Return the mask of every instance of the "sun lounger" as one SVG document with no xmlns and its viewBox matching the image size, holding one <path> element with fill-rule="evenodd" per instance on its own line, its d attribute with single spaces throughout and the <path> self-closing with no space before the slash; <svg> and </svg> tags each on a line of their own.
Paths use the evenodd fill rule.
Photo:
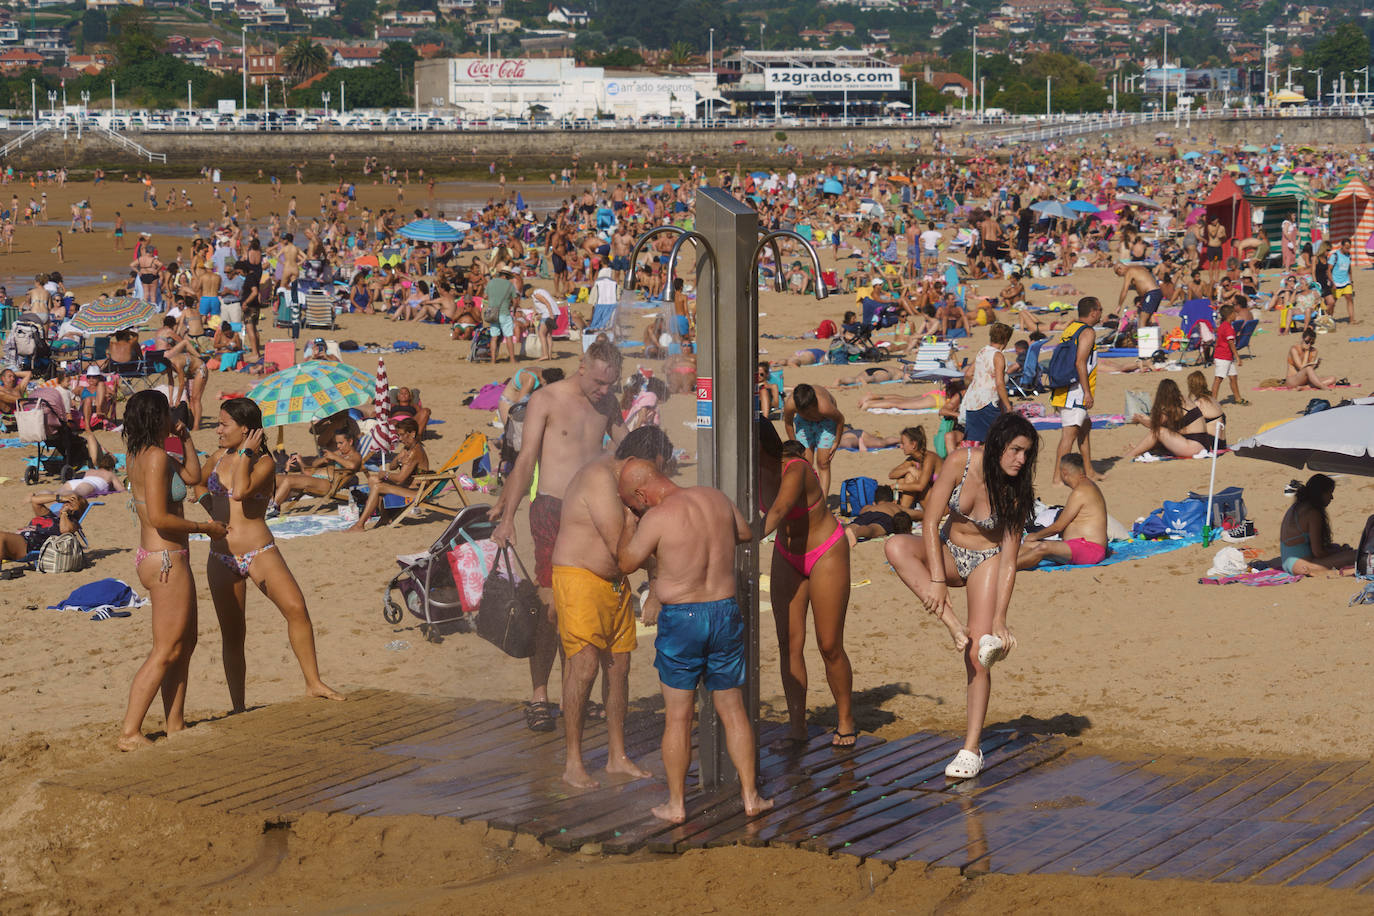
<svg viewBox="0 0 1374 916">
<path fill-rule="evenodd" d="M 907 376 L 909 380 L 941 380 L 962 377 L 962 371 L 951 366 L 953 351 L 953 344 L 947 341 L 922 344 L 914 360 L 904 362 L 907 367 Z"/>
</svg>

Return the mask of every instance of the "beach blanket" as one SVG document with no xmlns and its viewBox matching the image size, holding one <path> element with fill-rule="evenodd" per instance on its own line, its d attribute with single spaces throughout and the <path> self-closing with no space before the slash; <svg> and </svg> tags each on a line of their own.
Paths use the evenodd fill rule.
<svg viewBox="0 0 1374 916">
<path fill-rule="evenodd" d="M 1091 419 L 1091 429 L 1099 429 L 1116 428 L 1125 424 L 1125 417 L 1121 415 L 1094 415 Z M 1053 430 L 1062 428 L 1060 417 L 1049 417 L 1035 418 L 1030 421 L 1037 430 Z"/>
<path fill-rule="evenodd" d="M 468 405 L 471 409 L 484 410 L 493 410 L 497 408 L 501 395 L 506 385 L 501 382 L 494 382 L 483 386 Z"/>
<path fill-rule="evenodd" d="M 64 599 L 48 608 L 68 611 L 93 612 L 101 609 L 110 610 L 129 607 L 138 608 L 148 603 L 147 599 L 141 597 L 124 581 L 112 578 L 103 578 L 93 582 L 80 586 Z"/>
<path fill-rule="evenodd" d="M 1352 342 L 1363 342 L 1374 341 L 1374 335 L 1365 336 L 1356 337 L 1348 338 Z"/>
<path fill-rule="evenodd" d="M 885 414 L 889 415 L 902 414 L 927 414 L 938 413 L 938 408 L 922 408 L 918 409 L 898 408 L 867 408 L 867 412 L 875 414 Z"/>
<path fill-rule="evenodd" d="M 1278 391 L 1301 390 L 1314 391 L 1317 389 L 1291 389 L 1286 386 L 1256 386 L 1251 390 L 1260 391 Z M 1359 386 L 1351 384 L 1333 384 L 1328 386 L 1328 390 L 1333 389 L 1337 389 L 1354 388 Z"/>
<path fill-rule="evenodd" d="M 354 524 L 339 514 L 319 514 L 312 515 L 280 517 L 267 520 L 268 527 L 276 540 L 281 540 L 318 535 L 322 533 L 342 531 Z M 209 540 L 206 535 L 192 534 L 191 540 Z"/>
<path fill-rule="evenodd" d="M 25 443 L 22 439 L 16 438 L 0 438 L 0 448 L 21 448 L 27 445 L 31 445 L 34 443 Z"/>
<path fill-rule="evenodd" d="M 1284 585 L 1299 582 L 1303 577 L 1291 575 L 1280 569 L 1269 569 L 1237 575 L 1220 577 L 1203 577 L 1198 580 L 1199 584 L 1210 585 L 1221 585 L 1240 584 L 1259 587 L 1265 586 Z"/>
<path fill-rule="evenodd" d="M 1139 351 L 1137 347 L 1114 347 L 1097 351 L 1097 355 L 1102 358 L 1139 358 Z"/>
<path fill-rule="evenodd" d="M 1194 456 L 1186 457 L 1170 455 L 1161 456 L 1148 451 L 1132 461 L 1136 463 L 1151 463 L 1163 461 L 1186 460 L 1202 460 L 1214 457 L 1212 451 L 1203 451 Z M 1228 447 L 1217 450 L 1216 458 L 1228 453 L 1232 450 Z"/>
<path fill-rule="evenodd" d="M 1201 543 L 1201 537 L 1195 536 L 1185 538 L 1153 540 L 1134 539 L 1108 541 L 1108 556 L 1099 563 L 1090 565 L 1079 565 L 1056 563 L 1044 561 L 1034 569 L 1037 571 L 1054 571 L 1070 569 L 1086 569 L 1107 566 L 1144 559 L 1161 554 L 1174 551 Z"/>
</svg>

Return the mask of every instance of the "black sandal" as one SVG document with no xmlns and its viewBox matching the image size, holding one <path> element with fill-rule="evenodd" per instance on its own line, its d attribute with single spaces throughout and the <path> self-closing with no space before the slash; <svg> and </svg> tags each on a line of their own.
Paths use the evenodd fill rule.
<svg viewBox="0 0 1374 916">
<path fill-rule="evenodd" d="M 601 722 L 606 721 L 606 710 L 603 704 L 595 702 L 588 702 L 585 712 L 585 716 L 588 721 Z"/>
<path fill-rule="evenodd" d="M 539 732 L 547 732 L 552 731 L 556 728 L 555 717 L 555 708 L 549 702 L 528 702 L 525 707 L 525 719 L 527 728 L 532 731 Z"/>
<path fill-rule="evenodd" d="M 832 737 L 831 746 L 837 748 L 849 748 L 854 746 L 857 740 L 858 734 L 858 730 L 848 733 L 843 733 L 835 729 L 832 733 Z M 840 743 L 847 740 L 847 743 Z"/>
</svg>

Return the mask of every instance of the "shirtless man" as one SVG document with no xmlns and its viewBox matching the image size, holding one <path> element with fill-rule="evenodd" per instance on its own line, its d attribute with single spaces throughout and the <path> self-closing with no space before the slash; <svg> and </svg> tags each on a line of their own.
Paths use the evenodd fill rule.
<svg viewBox="0 0 1374 916">
<path fill-rule="evenodd" d="M 1059 458 L 1059 476 L 1070 491 L 1066 504 L 1053 524 L 1023 538 L 1017 559 L 1017 569 L 1032 569 L 1045 559 L 1060 564 L 1095 565 L 1105 559 L 1107 552 L 1107 511 L 1104 498 L 1097 484 L 1087 477 L 1082 456 L 1069 452 Z M 1046 540 L 1058 534 L 1062 540 Z"/>
<path fill-rule="evenodd" d="M 295 291 L 295 286 L 300 274 L 300 267 L 304 254 L 294 243 L 293 233 L 288 232 L 283 237 L 283 241 L 278 250 L 278 256 L 281 264 L 282 274 L 281 282 L 282 286 Z"/>
<path fill-rule="evenodd" d="M 1133 289 L 1136 294 L 1136 307 L 1139 314 L 1139 327 L 1147 327 L 1155 324 L 1157 311 L 1162 301 L 1163 293 L 1159 284 L 1149 267 L 1139 264 L 1118 264 L 1114 266 L 1115 275 L 1124 278 L 1118 301 L 1118 313 L 1124 315 L 1124 309 L 1127 297 Z"/>
<path fill-rule="evenodd" d="M 822 386 L 803 383 L 796 386 L 784 402 L 783 417 L 787 438 L 799 441 L 806 449 L 806 457 L 816 468 L 822 492 L 828 495 L 829 491 L 831 462 L 846 427 L 845 418 L 831 393 Z"/>
<path fill-rule="evenodd" d="M 420 431 L 418 422 L 410 417 L 404 417 L 395 424 L 400 445 L 393 467 L 387 471 L 367 473 L 369 490 L 365 506 L 361 511 L 357 522 L 347 530 L 356 533 L 364 531 L 367 523 L 377 511 L 384 495 L 398 495 L 410 500 L 418 495 L 420 489 L 415 486 L 415 475 L 430 471 L 430 464 L 426 451 L 420 443 Z"/>
<path fill-rule="evenodd" d="M 668 786 L 668 802 L 651 810 L 657 818 L 676 823 L 685 821 L 685 780 L 690 760 L 690 733 L 698 683 L 711 692 L 717 714 L 724 726 L 728 753 L 739 775 L 744 812 L 752 817 L 772 807 L 772 801 L 759 795 L 756 784 L 755 737 L 745 707 L 741 688 L 745 682 L 744 633 L 742 617 L 736 601 L 735 546 L 752 540 L 752 530 L 743 515 L 720 491 L 705 487 L 678 488 L 646 460 L 629 460 L 620 473 L 619 491 L 626 508 L 617 550 L 619 569 L 625 575 L 645 565 L 651 557 L 657 561 L 653 590 L 662 606 L 657 615 L 646 609 L 645 624 L 659 624 L 654 649 L 666 709 L 662 749 Z"/>
<path fill-rule="evenodd" d="M 353 438 L 347 429 L 339 429 L 333 435 L 333 450 L 325 448 L 319 457 L 299 459 L 303 472 L 281 474 L 276 491 L 266 513 L 268 518 L 275 517 L 285 503 L 295 498 L 297 494 L 323 495 L 329 491 L 332 479 L 328 476 L 317 476 L 307 472 L 325 468 L 332 464 L 352 476 L 362 468 L 363 456 L 357 452 Z"/>
<path fill-rule="evenodd" d="M 190 293 L 197 297 L 199 314 L 203 316 L 217 315 L 221 314 L 221 302 L 219 295 L 221 279 L 218 273 L 211 269 L 205 260 L 197 258 L 190 285 Z"/>
<path fill-rule="evenodd" d="M 627 433 L 617 403 L 610 391 L 618 379 L 623 356 L 613 343 L 603 340 L 592 343 L 585 353 L 575 375 L 538 388 L 529 398 L 522 434 L 522 448 L 489 518 L 497 523 L 491 537 L 501 546 L 514 543 L 514 519 L 521 500 L 530 487 L 537 463 L 539 470 L 538 493 L 530 505 L 529 524 L 535 551 L 535 576 L 550 616 L 540 618 L 535 640 L 535 651 L 529 662 L 533 695 L 526 714 L 527 726 L 534 731 L 552 731 L 556 726 L 548 699 L 547 685 L 558 643 L 553 614 L 552 557 L 560 526 L 563 499 L 574 474 L 601 454 L 603 440 L 608 433 L 617 444 Z"/>
<path fill-rule="evenodd" d="M 553 551 L 553 588 L 559 635 L 565 657 L 563 673 L 563 716 L 567 749 L 563 780 L 576 788 L 595 788 L 600 784 L 586 772 L 582 757 L 582 738 L 588 701 L 598 667 L 602 668 L 608 742 L 607 773 L 642 778 L 652 775 L 630 761 L 624 746 L 624 723 L 628 701 L 630 654 L 637 646 L 635 619 L 630 605 L 631 591 L 615 556 L 625 515 L 618 494 L 619 472 L 631 457 L 649 460 L 661 471 L 672 456 L 672 445 L 660 427 L 648 426 L 629 432 L 614 454 L 595 459 L 570 480 L 562 510 L 559 534 Z"/>
</svg>

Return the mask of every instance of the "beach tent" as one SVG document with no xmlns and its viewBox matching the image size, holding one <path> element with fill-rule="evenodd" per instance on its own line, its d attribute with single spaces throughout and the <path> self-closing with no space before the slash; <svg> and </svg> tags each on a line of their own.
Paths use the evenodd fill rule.
<svg viewBox="0 0 1374 916">
<path fill-rule="evenodd" d="M 1247 198 L 1249 202 L 1264 209 L 1260 232 L 1269 240 L 1271 254 L 1281 252 L 1282 223 L 1287 219 L 1297 223 L 1299 246 L 1311 240 L 1312 224 L 1316 202 L 1308 184 L 1291 172 L 1282 175 L 1267 195 Z"/>
<path fill-rule="evenodd" d="M 1242 239 L 1249 236 L 1251 225 L 1251 207 L 1230 174 L 1223 174 L 1216 186 L 1204 202 L 1207 222 L 1218 218 L 1226 229 L 1228 241 L 1223 247 L 1223 257 L 1229 258 L 1233 255 L 1232 240 L 1238 238 Z"/>
<path fill-rule="evenodd" d="M 1349 237 L 1353 240 L 1352 257 L 1355 264 L 1360 267 L 1370 267 L 1374 262 L 1366 247 L 1374 231 L 1374 190 L 1357 174 L 1352 173 L 1335 188 L 1333 196 L 1327 201 L 1329 222 L 1328 236 L 1335 241 Z"/>
</svg>

